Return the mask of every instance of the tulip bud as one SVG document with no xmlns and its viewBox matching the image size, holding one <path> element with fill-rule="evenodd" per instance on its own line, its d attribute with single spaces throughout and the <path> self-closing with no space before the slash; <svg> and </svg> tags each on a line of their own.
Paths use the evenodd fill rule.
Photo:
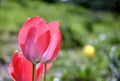
<svg viewBox="0 0 120 81">
<path fill-rule="evenodd" d="M 40 17 L 37 16 L 32 18 L 27 19 L 23 26 L 22 27 L 19 32 L 18 39 L 19 45 L 24 56 L 30 61 L 35 64 L 41 62 L 47 63 L 52 62 L 55 60 L 58 54 L 59 48 L 60 50 L 61 40 L 62 42 L 61 34 L 59 28 L 59 22 L 57 21 L 53 22 L 49 24 L 46 23 L 45 20 Z"/>
</svg>

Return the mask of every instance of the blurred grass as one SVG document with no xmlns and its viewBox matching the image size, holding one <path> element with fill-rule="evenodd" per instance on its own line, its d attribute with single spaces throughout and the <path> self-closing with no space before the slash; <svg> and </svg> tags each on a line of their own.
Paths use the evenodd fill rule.
<svg viewBox="0 0 120 81">
<path fill-rule="evenodd" d="M 7 1 L 3 1 L 2 5 L 0 7 L 0 55 L 0 59 L 4 59 L 6 62 L 6 56 L 11 56 L 15 49 L 18 49 L 17 38 L 17 34 L 24 22 L 27 18 L 35 16 L 40 16 L 46 20 L 48 22 L 54 21 L 55 20 L 59 20 L 61 24 L 61 29 L 63 34 L 63 38 L 62 49 L 58 58 L 55 62 L 53 66 L 49 72 L 48 70 L 48 77 L 49 81 L 54 81 L 52 80 L 56 77 L 60 78 L 60 81 L 107 81 L 109 77 L 112 77 L 112 75 L 109 68 L 109 54 L 110 48 L 114 45 L 120 45 L 120 16 L 114 16 L 116 15 L 109 13 L 111 12 L 96 12 L 89 10 L 86 9 L 79 6 L 71 5 L 73 4 L 61 3 L 51 4 L 45 3 L 41 1 L 26 1 L 24 5 L 21 4 L 16 2 L 12 2 L 5 0 Z M 96 51 L 96 53 L 94 57 L 90 59 L 85 56 L 84 55 L 82 51 L 83 46 L 87 44 L 91 44 L 95 47 Z M 8 64 L 11 61 L 7 61 Z"/>
<path fill-rule="evenodd" d="M 107 55 L 100 53 L 95 53 L 95 56 L 92 58 L 87 58 L 83 53 L 81 48 L 77 48 L 76 50 L 71 50 L 67 51 L 63 50 L 61 51 L 59 56 L 57 60 L 54 64 L 52 68 L 48 72 L 49 76 L 51 76 L 47 79 L 49 80 L 50 78 L 50 81 L 54 81 L 55 76 L 56 77 L 60 78 L 60 81 L 106 81 L 107 79 L 111 74 L 110 70 L 109 69 L 109 59 Z M 102 61 L 101 59 L 102 57 Z"/>
</svg>

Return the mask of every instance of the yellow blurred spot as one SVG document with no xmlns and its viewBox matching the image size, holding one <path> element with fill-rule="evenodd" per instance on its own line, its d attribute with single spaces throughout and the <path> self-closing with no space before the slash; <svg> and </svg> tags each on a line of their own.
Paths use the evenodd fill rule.
<svg viewBox="0 0 120 81">
<path fill-rule="evenodd" d="M 84 54 L 89 57 L 93 57 L 95 52 L 95 48 L 91 45 L 86 45 L 83 50 Z"/>
</svg>

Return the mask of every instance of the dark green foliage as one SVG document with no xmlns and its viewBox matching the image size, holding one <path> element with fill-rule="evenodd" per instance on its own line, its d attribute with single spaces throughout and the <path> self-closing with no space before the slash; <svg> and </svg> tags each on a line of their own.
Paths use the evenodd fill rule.
<svg viewBox="0 0 120 81">
<path fill-rule="evenodd" d="M 88 32 L 91 33 L 93 32 L 93 24 L 92 20 L 86 20 L 85 23 L 85 27 Z"/>
<path fill-rule="evenodd" d="M 75 48 L 76 46 L 79 47 L 84 45 L 83 41 L 81 40 L 81 36 L 80 35 L 75 33 L 75 30 L 74 32 L 70 26 L 63 26 L 61 29 L 63 36 L 62 37 L 63 39 L 62 48 L 66 49 L 64 48 Z M 73 43 L 73 41 L 74 41 L 74 42 Z"/>
<path fill-rule="evenodd" d="M 58 0 L 41 0 L 49 3 L 54 3 Z"/>
<path fill-rule="evenodd" d="M 115 45 L 120 45 L 120 31 L 114 31 L 116 32 L 111 32 L 108 39 L 111 45 L 112 43 L 113 47 Z"/>
<path fill-rule="evenodd" d="M 120 1 L 118 0 L 68 0 L 65 2 L 71 3 L 82 6 L 88 8 L 98 11 L 101 10 L 107 10 L 114 11 L 116 13 L 120 13 Z M 61 0 L 42 0 L 49 3 L 53 3 L 63 1 Z"/>
<path fill-rule="evenodd" d="M 119 13 L 120 13 L 120 1 L 118 0 L 68 0 L 68 2 L 74 3 L 74 4 L 82 6 L 88 8 L 95 10 L 98 10 L 96 11 L 101 10 L 108 10 L 113 11 Z"/>
</svg>

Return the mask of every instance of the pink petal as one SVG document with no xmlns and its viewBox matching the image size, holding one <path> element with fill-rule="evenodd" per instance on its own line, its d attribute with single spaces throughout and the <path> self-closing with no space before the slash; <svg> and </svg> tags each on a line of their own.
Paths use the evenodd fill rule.
<svg viewBox="0 0 120 81">
<path fill-rule="evenodd" d="M 39 51 L 39 56 L 42 57 L 42 56 L 48 47 L 50 42 L 50 32 L 49 31 L 47 32 L 38 38 L 36 43 L 37 47 L 37 48 Z"/>
<path fill-rule="evenodd" d="M 51 36 L 50 35 L 50 31 L 48 26 L 45 21 L 44 21 L 40 23 L 38 29 L 37 30 L 36 43 L 37 48 L 39 51 L 39 56 L 42 57 L 42 56 L 47 49 L 50 43 Z"/>
<path fill-rule="evenodd" d="M 20 45 L 25 43 L 26 41 L 26 39 L 28 32 L 31 28 L 32 27 L 37 27 L 39 24 L 40 23 L 44 20 L 43 19 L 37 16 L 37 17 L 30 18 L 26 20 L 26 21 L 19 32 L 18 36 L 18 40 Z"/>
<path fill-rule="evenodd" d="M 57 58 L 59 50 L 60 50 L 60 46 L 62 41 L 62 37 L 60 32 L 59 30 L 58 36 L 57 34 L 58 39 L 55 47 L 50 49 L 54 51 L 50 52 L 51 56 L 45 63 L 51 63 L 52 62 Z"/>
<path fill-rule="evenodd" d="M 29 30 L 28 35 L 29 36 L 27 36 L 25 44 L 21 46 L 21 48 L 23 52 L 23 53 L 27 59 L 34 63 L 35 63 L 39 60 L 36 59 L 39 59 L 38 55 L 39 53 L 37 49 L 36 50 L 35 41 L 36 29 L 37 28 L 33 27 Z"/>
<path fill-rule="evenodd" d="M 49 31 L 50 31 L 49 27 L 44 20 L 40 22 L 37 27 L 37 32 L 36 36 L 37 34 L 36 39 L 37 41 L 37 38 L 44 34 L 45 33 Z"/>
<path fill-rule="evenodd" d="M 43 59 L 42 59 L 42 62 L 46 62 L 47 60 L 50 60 L 50 58 L 54 56 L 54 52 L 56 50 L 56 46 L 58 49 L 57 44 L 58 44 L 58 41 L 61 41 L 62 38 L 61 38 L 61 34 L 60 31 L 59 31 L 58 26 L 59 26 L 59 22 L 54 22 L 49 25 L 50 30 L 52 38 L 49 46 L 46 52 L 44 53 Z M 56 56 L 57 56 L 57 53 L 56 53 Z M 61 43 L 61 42 L 60 42 Z M 53 59 L 53 58 L 52 58 Z"/>
<path fill-rule="evenodd" d="M 56 22 L 52 22 L 48 24 L 49 27 L 52 34 L 54 34 L 56 31 L 57 30 L 59 29 L 59 21 L 54 21 Z"/>
</svg>

